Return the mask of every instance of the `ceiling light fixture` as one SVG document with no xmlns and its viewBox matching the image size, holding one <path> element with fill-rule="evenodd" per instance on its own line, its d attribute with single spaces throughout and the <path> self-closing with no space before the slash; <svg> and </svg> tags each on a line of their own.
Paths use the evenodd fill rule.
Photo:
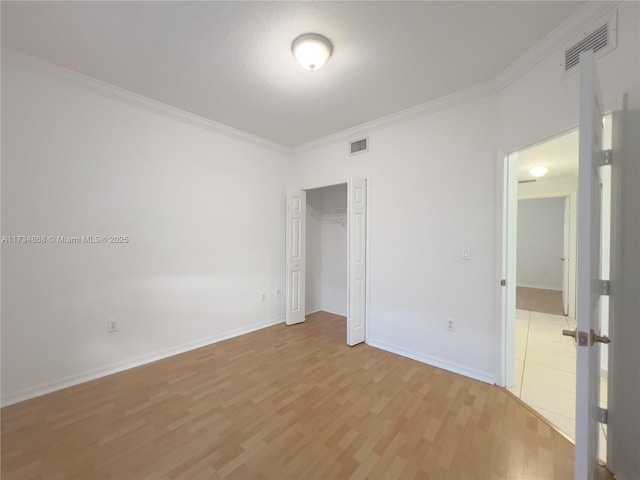
<svg viewBox="0 0 640 480">
<path fill-rule="evenodd" d="M 548 172 L 548 168 L 544 166 L 535 166 L 537 167 L 533 167 L 529 170 L 529 174 L 534 177 L 539 178 L 545 176 Z"/>
<path fill-rule="evenodd" d="M 295 39 L 292 45 L 292 50 L 293 54 L 302 67 L 308 70 L 313 71 L 321 68 L 332 53 L 332 46 L 329 40 L 323 36 L 318 34 L 304 34 Z"/>
</svg>

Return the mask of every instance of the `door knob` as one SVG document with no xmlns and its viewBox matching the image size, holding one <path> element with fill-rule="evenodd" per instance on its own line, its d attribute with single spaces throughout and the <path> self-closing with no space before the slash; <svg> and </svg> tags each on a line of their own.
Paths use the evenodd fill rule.
<svg viewBox="0 0 640 480">
<path fill-rule="evenodd" d="M 595 333 L 593 329 L 592 328 L 590 332 L 591 340 L 591 346 L 595 343 L 601 343 L 608 344 L 610 343 L 610 339 L 606 336 L 601 336 Z"/>
<path fill-rule="evenodd" d="M 562 333 L 565 336 L 569 336 L 574 338 L 574 342 L 580 346 L 587 346 L 589 340 L 588 336 L 585 332 L 577 331 L 577 327 L 575 330 L 563 330 Z"/>
<path fill-rule="evenodd" d="M 593 329 L 591 329 L 589 335 L 585 332 L 575 330 L 562 330 L 562 336 L 568 336 L 573 337 L 577 342 L 579 346 L 588 346 L 593 345 L 596 343 L 603 343 L 607 344 L 610 343 L 610 339 L 606 336 L 601 336 L 595 333 Z"/>
</svg>

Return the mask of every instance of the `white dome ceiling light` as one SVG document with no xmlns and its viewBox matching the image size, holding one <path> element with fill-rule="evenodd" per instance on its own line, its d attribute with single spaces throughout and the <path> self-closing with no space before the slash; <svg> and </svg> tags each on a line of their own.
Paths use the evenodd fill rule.
<svg viewBox="0 0 640 480">
<path fill-rule="evenodd" d="M 533 167 L 529 170 L 529 174 L 534 177 L 539 178 L 545 176 L 548 172 L 548 168 L 545 166 L 535 166 L 537 167 Z"/>
<path fill-rule="evenodd" d="M 311 71 L 317 70 L 323 66 L 327 59 L 331 56 L 332 50 L 332 46 L 329 40 L 323 36 L 318 34 L 304 34 L 295 39 L 292 45 L 292 50 L 293 54 L 302 67 Z"/>
</svg>

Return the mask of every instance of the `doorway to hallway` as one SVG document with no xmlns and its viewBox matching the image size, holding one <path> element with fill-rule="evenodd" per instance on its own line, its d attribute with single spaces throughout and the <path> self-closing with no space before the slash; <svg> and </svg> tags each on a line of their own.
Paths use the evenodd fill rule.
<svg viewBox="0 0 640 480">
<path fill-rule="evenodd" d="M 575 439 L 576 348 L 573 340 L 562 335 L 563 330 L 575 328 L 576 293 L 577 209 L 578 175 L 578 131 L 574 130 L 558 137 L 512 154 L 509 159 L 509 169 L 514 177 L 515 188 L 509 207 L 510 238 L 508 244 L 509 255 L 513 257 L 514 272 L 511 278 L 515 283 L 513 309 L 507 313 L 513 320 L 513 356 L 506 361 L 512 362 L 513 376 L 507 386 L 510 391 L 537 411 L 569 438 Z M 541 176 L 532 175 L 542 168 L 548 172 Z"/>
<path fill-rule="evenodd" d="M 507 385 L 508 389 L 544 417 L 571 440 L 575 442 L 576 410 L 576 345 L 573 339 L 563 336 L 563 330 L 576 330 L 576 277 L 578 173 L 578 131 L 576 130 L 510 155 L 508 168 L 514 176 L 512 183 L 517 186 L 511 199 L 508 217 L 510 236 L 507 247 L 515 267 L 511 277 L 515 284 L 512 310 L 507 311 L 513 322 L 512 335 L 506 342 L 513 342 L 513 354 L 506 357 L 513 374 Z M 610 166 L 602 169 L 602 278 L 608 278 L 610 217 Z M 607 405 L 608 364 L 607 346 L 602 346 L 601 353 L 600 399 L 602 409 Z M 606 462 L 606 424 L 599 427 L 600 458 Z M 537 164 L 548 167 L 548 174 L 538 178 L 532 178 L 528 171 Z M 603 336 L 608 333 L 608 297 L 602 301 Z"/>
</svg>

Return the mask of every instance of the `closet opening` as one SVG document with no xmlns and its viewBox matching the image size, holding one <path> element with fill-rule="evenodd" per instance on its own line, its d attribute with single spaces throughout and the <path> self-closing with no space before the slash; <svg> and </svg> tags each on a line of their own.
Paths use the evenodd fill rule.
<svg viewBox="0 0 640 480">
<path fill-rule="evenodd" d="M 305 322 L 307 315 L 331 318 L 334 325 L 346 326 L 346 342 L 350 347 L 364 342 L 368 310 L 368 179 L 360 177 L 350 177 L 347 182 L 302 190 L 288 190 L 287 197 L 286 233 L 285 239 L 286 261 L 286 325 L 294 325 Z"/>
<path fill-rule="evenodd" d="M 348 246 L 347 183 L 306 190 L 306 201 L 307 205 L 306 218 L 307 227 L 306 244 L 306 282 L 305 301 L 307 318 L 321 320 L 343 320 L 346 324 L 348 311 Z"/>
</svg>

